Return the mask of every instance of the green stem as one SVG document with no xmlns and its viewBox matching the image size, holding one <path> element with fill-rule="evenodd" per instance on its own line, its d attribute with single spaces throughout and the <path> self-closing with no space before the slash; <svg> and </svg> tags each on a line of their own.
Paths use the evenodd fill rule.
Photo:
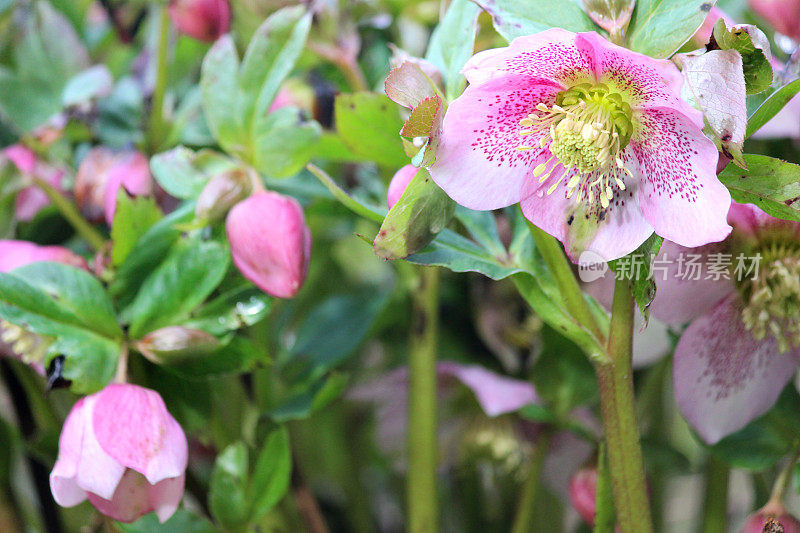
<svg viewBox="0 0 800 533">
<path fill-rule="evenodd" d="M 154 91 L 152 96 L 147 135 L 147 149 L 151 155 L 156 153 L 160 148 L 163 129 L 163 110 L 167 79 L 167 52 L 169 41 L 169 22 L 167 6 L 163 5 L 159 9 L 159 35 L 157 52 L 156 77 Z"/>
<path fill-rule="evenodd" d="M 702 529 L 702 533 L 725 533 L 727 529 L 727 513 L 728 497 L 729 467 L 723 462 L 710 455 L 708 462 L 706 474 L 706 486 Z"/>
<path fill-rule="evenodd" d="M 70 224 L 75 230 L 80 235 L 96 250 L 100 250 L 105 247 L 106 241 L 102 234 L 84 219 L 73 203 L 68 200 L 60 191 L 46 181 L 40 178 L 32 177 L 34 184 L 43 191 L 60 213 Z"/>
<path fill-rule="evenodd" d="M 543 464 L 549 448 L 551 437 L 551 431 L 548 427 L 538 438 L 528 468 L 527 477 L 523 486 L 522 492 L 516 513 L 512 529 L 512 533 L 526 533 L 534 530 L 533 526 L 535 517 L 534 511 Z"/>
<path fill-rule="evenodd" d="M 408 423 L 408 452 L 409 462 L 407 484 L 408 528 L 409 533 L 435 533 L 438 529 L 438 508 L 437 477 L 438 447 L 436 430 L 437 392 L 436 357 L 438 332 L 439 272 L 435 267 L 420 269 L 419 286 L 412 293 L 414 311 L 412 321 L 409 370 Z"/>
<path fill-rule="evenodd" d="M 790 483 L 795 464 L 797 463 L 800 458 L 800 447 L 796 446 L 795 451 L 776 479 L 770 496 L 770 501 L 782 502 L 786 491 Z"/>
<path fill-rule="evenodd" d="M 605 337 L 587 303 L 573 272 L 572 267 L 565 255 L 558 241 L 550 235 L 532 224 L 528 223 L 530 232 L 534 240 L 537 249 L 541 254 L 559 289 L 568 310 L 574 318 L 590 331 L 600 341 Z"/>
<path fill-rule="evenodd" d="M 617 280 L 615 285 L 608 348 L 609 361 L 595 364 L 598 381 L 604 432 L 618 521 L 622 533 L 649 533 L 653 531 L 648 501 L 641 450 L 634 406 L 633 373 L 631 365 L 632 343 L 634 319 L 634 305 L 629 283 L 625 280 Z"/>
</svg>

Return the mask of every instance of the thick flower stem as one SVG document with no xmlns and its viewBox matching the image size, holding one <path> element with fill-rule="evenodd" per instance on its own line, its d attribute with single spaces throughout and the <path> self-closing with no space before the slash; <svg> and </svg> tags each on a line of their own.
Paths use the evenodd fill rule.
<svg viewBox="0 0 800 533">
<path fill-rule="evenodd" d="M 538 250 L 542 255 L 549 270 L 553 276 L 567 307 L 572 316 L 585 327 L 599 340 L 605 338 L 585 299 L 573 272 L 572 268 L 559 243 L 556 239 L 531 223 L 528 223 L 529 229 Z"/>
<path fill-rule="evenodd" d="M 159 9 L 159 36 L 157 45 L 156 72 L 156 77 L 154 91 L 152 96 L 147 135 L 147 150 L 152 155 L 158 151 L 162 142 L 163 128 L 163 110 L 167 79 L 167 51 L 169 43 L 169 22 L 167 6 L 163 5 Z"/>
<path fill-rule="evenodd" d="M 633 373 L 631 365 L 634 308 L 631 290 L 627 280 L 617 280 L 614 293 L 608 348 L 609 361 L 596 364 L 604 432 L 618 522 L 622 533 L 649 533 L 653 531 L 648 501 L 641 450 L 634 406 Z"/>
<path fill-rule="evenodd" d="M 436 429 L 437 393 L 436 358 L 438 331 L 439 271 L 434 267 L 420 269 L 419 284 L 412 293 L 413 309 L 410 349 L 408 405 L 408 459 L 407 496 L 408 532 L 413 533 L 433 533 L 438 531 L 438 504 L 437 481 L 438 448 Z"/>
<path fill-rule="evenodd" d="M 525 481 L 512 528 L 512 533 L 526 533 L 534 530 L 534 505 L 536 501 L 543 463 L 548 451 L 551 437 L 551 430 L 547 429 L 538 438 L 528 466 L 527 477 Z"/>
<path fill-rule="evenodd" d="M 63 196 L 62 193 L 46 181 L 35 177 L 33 179 L 35 185 L 43 191 L 60 213 L 70 224 L 80 236 L 84 238 L 95 250 L 101 250 L 105 245 L 106 241 L 102 234 L 84 219 L 73 203 Z"/>
<path fill-rule="evenodd" d="M 728 495 L 729 467 L 723 462 L 710 455 L 707 466 L 705 500 L 704 505 L 702 533 L 725 533 L 727 529 L 727 513 Z"/>
</svg>

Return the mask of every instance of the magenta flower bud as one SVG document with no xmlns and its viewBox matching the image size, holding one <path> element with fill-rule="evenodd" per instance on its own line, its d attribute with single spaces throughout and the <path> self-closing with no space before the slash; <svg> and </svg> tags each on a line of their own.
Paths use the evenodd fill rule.
<svg viewBox="0 0 800 533">
<path fill-rule="evenodd" d="M 756 513 L 750 516 L 740 533 L 800 533 L 800 521 L 788 513 L 779 501 L 771 501 Z"/>
<path fill-rule="evenodd" d="M 50 477 L 51 489 L 56 502 L 65 507 L 71 507 L 87 499 L 103 514 L 121 522 L 131 522 L 154 510 L 162 524 L 174 513 L 182 498 L 188 454 L 187 440 L 181 427 L 169 413 L 161 397 L 157 392 L 132 384 L 111 384 L 98 393 L 83 398 L 76 403 L 66 420 L 59 441 L 59 455 Z"/>
<path fill-rule="evenodd" d="M 237 168 L 224 172 L 214 177 L 206 184 L 197 200 L 195 214 L 198 219 L 208 222 L 212 222 L 224 217 L 232 207 L 249 195 L 252 189 L 253 179 L 247 170 Z"/>
<path fill-rule="evenodd" d="M 586 523 L 593 527 L 596 514 L 596 490 L 598 473 L 596 467 L 584 467 L 577 471 L 570 480 L 568 490 L 569 499 L 573 507 Z"/>
<path fill-rule="evenodd" d="M 180 326 L 168 326 L 149 333 L 135 347 L 147 358 L 157 364 L 177 364 L 210 354 L 220 346 L 219 340 L 214 336 L 204 331 Z"/>
<path fill-rule="evenodd" d="M 75 181 L 74 194 L 77 205 L 88 219 L 96 223 L 104 219 L 110 227 L 113 221 L 119 189 L 123 187 L 130 194 L 135 196 L 153 194 L 153 185 L 147 158 L 139 152 L 115 152 L 103 147 L 97 147 L 89 151 L 81 162 Z"/>
<path fill-rule="evenodd" d="M 800 39 L 800 0 L 749 0 L 750 7 L 758 14 L 768 21 L 776 31 L 796 41 Z"/>
<path fill-rule="evenodd" d="M 311 246 L 311 233 L 306 224 L 301 206 L 292 198 L 268 191 L 255 194 L 235 206 L 227 216 L 226 228 L 234 263 L 244 276 L 265 292 L 277 297 L 286 298 L 294 296 L 303 284 L 307 273 Z"/>
<path fill-rule="evenodd" d="M 406 188 L 418 171 L 419 169 L 410 164 L 404 166 L 395 173 L 389 185 L 387 193 L 387 203 L 389 208 L 391 209 L 401 197 Z"/>
<path fill-rule="evenodd" d="M 85 260 L 68 249 L 58 246 L 40 246 L 30 242 L 15 240 L 0 240 L 0 272 L 7 272 L 31 263 L 43 261 L 58 262 L 89 270 Z"/>
<path fill-rule="evenodd" d="M 231 9 L 227 0 L 171 0 L 168 9 L 169 15 L 173 23 L 179 32 L 199 40 L 209 42 L 214 42 L 221 36 L 229 31 L 231 19 Z"/>
</svg>

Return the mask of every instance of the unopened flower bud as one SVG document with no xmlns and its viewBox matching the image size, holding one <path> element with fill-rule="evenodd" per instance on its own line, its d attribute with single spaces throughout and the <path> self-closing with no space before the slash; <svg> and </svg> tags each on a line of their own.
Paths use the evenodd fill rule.
<svg viewBox="0 0 800 533">
<path fill-rule="evenodd" d="M 197 200 L 195 214 L 197 218 L 206 222 L 212 222 L 223 218 L 231 208 L 250 194 L 253 181 L 248 171 L 240 167 L 224 172 L 212 178 L 205 186 Z"/>
<path fill-rule="evenodd" d="M 180 326 L 169 326 L 151 332 L 136 344 L 136 348 L 146 357 L 153 362 L 159 364 L 177 364 L 207 355 L 220 347 L 220 342 L 216 337 L 204 331 Z"/>
<path fill-rule="evenodd" d="M 311 237 L 301 206 L 292 198 L 274 192 L 267 191 L 257 193 L 236 205 L 229 213 L 225 224 L 234 263 L 244 276 L 265 292 L 277 297 L 286 298 L 294 296 L 300 289 L 306 277 L 310 257 Z"/>
<path fill-rule="evenodd" d="M 231 19 L 231 11 L 228 0 L 171 0 L 168 10 L 170 18 L 178 31 L 189 36 L 202 41 L 211 42 L 215 41 L 221 36 L 229 31 Z"/>
<path fill-rule="evenodd" d="M 768 21 L 776 31 L 796 41 L 800 40 L 800 0 L 749 0 L 750 7 L 758 14 Z"/>
<path fill-rule="evenodd" d="M 568 490 L 569 498 L 572 506 L 588 525 L 593 526 L 596 514 L 596 499 L 597 479 L 598 473 L 596 467 L 584 467 L 577 471 L 570 480 Z"/>
<path fill-rule="evenodd" d="M 749 518 L 742 529 L 741 533 L 800 533 L 800 521 L 788 513 L 779 501 L 771 501 L 756 513 Z"/>
<path fill-rule="evenodd" d="M 389 185 L 387 195 L 387 204 L 390 209 L 396 204 L 403 194 L 406 188 L 418 171 L 419 169 L 410 164 L 404 166 L 395 173 Z"/>
</svg>

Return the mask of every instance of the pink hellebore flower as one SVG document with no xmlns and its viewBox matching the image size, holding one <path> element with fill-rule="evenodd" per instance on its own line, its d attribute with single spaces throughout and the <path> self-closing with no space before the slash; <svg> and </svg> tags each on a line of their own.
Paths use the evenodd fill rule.
<svg viewBox="0 0 800 533">
<path fill-rule="evenodd" d="M 569 497 L 571 505 L 588 525 L 594 526 L 596 514 L 596 495 L 598 472 L 596 467 L 584 467 L 577 471 L 572 477 L 569 482 Z"/>
<path fill-rule="evenodd" d="M 226 221 L 226 230 L 234 262 L 244 277 L 251 281 L 262 290 L 276 297 L 285 298 L 293 297 L 300 289 L 307 274 L 311 249 L 311 233 L 306 224 L 302 208 L 293 198 L 269 191 L 257 193 L 237 204 L 228 214 Z"/>
<path fill-rule="evenodd" d="M 228 0 L 171 0 L 168 9 L 170 18 L 178 31 L 201 41 L 214 42 L 221 36 L 229 31 L 231 19 L 231 11 Z"/>
<path fill-rule="evenodd" d="M 788 513 L 782 504 L 778 501 L 771 501 L 756 513 L 749 518 L 740 533 L 759 533 L 777 531 L 782 531 L 776 527 L 769 529 L 765 526 L 771 521 L 781 525 L 783 533 L 800 533 L 800 521 Z"/>
<path fill-rule="evenodd" d="M 28 264 L 43 261 L 58 262 L 89 270 L 85 260 L 68 249 L 58 246 L 40 246 L 27 241 L 11 240 L 0 240 L 0 272 L 7 272 Z"/>
<path fill-rule="evenodd" d="M 443 122 L 439 147 L 430 171 L 434 180 L 457 202 L 469 208 L 483 210 L 500 208 L 519 202 L 527 219 L 563 242 L 573 261 L 584 250 L 591 250 L 607 261 L 634 251 L 653 232 L 688 247 L 722 240 L 731 232 L 725 218 L 731 195 L 716 177 L 717 149 L 702 133 L 703 115 L 679 98 L 683 77 L 670 61 L 653 59 L 612 44 L 593 32 L 575 34 L 561 29 L 554 29 L 515 39 L 508 47 L 480 52 L 469 60 L 462 71 L 471 85 L 449 106 Z"/>
<path fill-rule="evenodd" d="M 800 41 L 800 0 L 749 0 L 750 7 L 757 13 L 769 22 L 776 31 L 796 41 Z"/>
<path fill-rule="evenodd" d="M 38 160 L 35 153 L 24 145 L 16 144 L 2 150 L 2 156 L 13 163 L 21 173 L 38 177 L 56 188 L 61 190 L 63 172 Z M 50 201 L 44 192 L 37 186 L 31 185 L 20 190 L 17 194 L 15 209 L 15 217 L 21 221 L 31 221 L 40 210 L 50 204 Z"/>
<path fill-rule="evenodd" d="M 772 218 L 752 205 L 732 204 L 728 219 L 735 228 L 731 238 L 722 243 L 689 249 L 665 242 L 658 259 L 668 263 L 665 275 L 657 274 L 657 294 L 651 310 L 654 316 L 673 324 L 691 322 L 682 335 L 675 350 L 673 371 L 676 400 L 684 416 L 706 442 L 712 444 L 737 431 L 770 409 L 787 383 L 791 380 L 800 361 L 800 224 Z M 689 263 L 705 267 L 696 271 Z"/>
<path fill-rule="evenodd" d="M 394 206 L 403 194 L 406 188 L 418 171 L 419 169 L 410 164 L 402 167 L 393 176 L 388 188 L 387 195 L 387 204 L 390 209 Z"/>
<path fill-rule="evenodd" d="M 154 510 L 163 524 L 177 509 L 183 494 L 188 453 L 187 440 L 181 427 L 168 412 L 161 397 L 157 392 L 131 384 L 111 384 L 101 391 L 77 401 L 63 427 L 59 443 L 59 455 L 50 477 L 50 485 L 56 502 L 65 507 L 71 507 L 87 499 L 103 514 L 121 522 L 132 522 Z"/>
</svg>

